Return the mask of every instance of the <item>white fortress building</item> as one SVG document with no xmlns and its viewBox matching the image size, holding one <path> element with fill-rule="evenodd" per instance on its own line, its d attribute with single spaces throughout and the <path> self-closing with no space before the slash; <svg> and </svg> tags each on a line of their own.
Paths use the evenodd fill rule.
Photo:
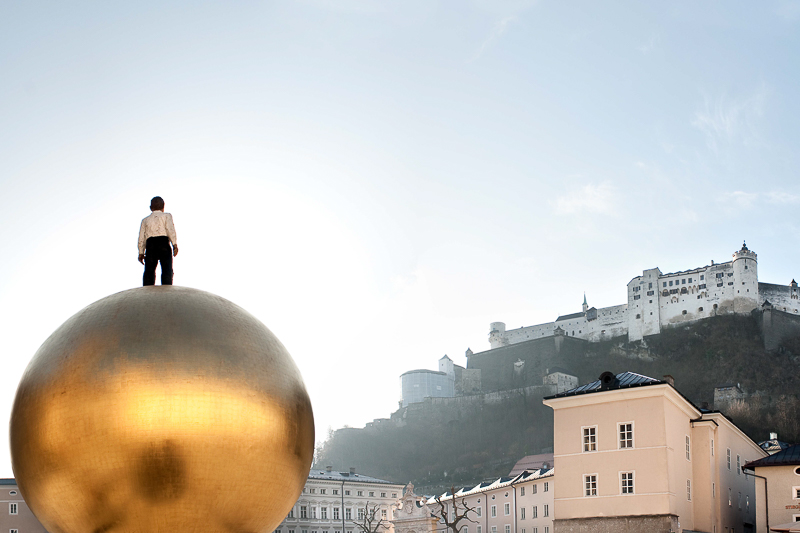
<svg viewBox="0 0 800 533">
<path fill-rule="evenodd" d="M 584 295 L 583 311 L 558 317 L 554 322 L 507 330 L 503 322 L 491 322 L 489 338 L 491 349 L 549 336 L 563 335 L 596 342 L 626 335 L 629 341 L 640 341 L 643 337 L 660 333 L 662 329 L 689 323 L 722 314 L 748 314 L 768 302 L 775 309 L 794 314 L 800 313 L 800 292 L 794 279 L 789 285 L 778 285 L 758 282 L 757 255 L 745 245 L 734 254 L 731 261 L 673 273 L 663 274 L 659 268 L 648 269 L 627 284 L 627 304 L 597 309 L 589 308 Z"/>
</svg>

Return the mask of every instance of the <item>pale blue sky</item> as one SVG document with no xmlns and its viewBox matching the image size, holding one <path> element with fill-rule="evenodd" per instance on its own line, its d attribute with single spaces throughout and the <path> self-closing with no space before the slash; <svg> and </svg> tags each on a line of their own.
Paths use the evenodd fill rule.
<svg viewBox="0 0 800 533">
<path fill-rule="evenodd" d="M 6 420 L 19 376 L 38 346 L 64 320 L 97 298 L 141 284 L 135 246 L 138 225 L 152 196 L 160 193 L 174 216 L 182 250 L 176 261 L 176 283 L 219 293 L 257 315 L 287 345 L 304 374 L 315 407 L 318 436 L 344 424 L 357 426 L 396 409 L 400 372 L 433 366 L 445 352 L 462 364 L 464 349 L 485 350 L 490 321 L 505 321 L 509 328 L 540 323 L 579 309 L 585 290 L 591 306 L 624 304 L 626 283 L 645 268 L 680 270 L 729 259 L 744 237 L 759 256 L 760 280 L 783 284 L 798 276 L 798 158 L 800 2 L 723 2 L 343 1 L 308 0 L 295 2 L 74 3 L 0 2 L 0 239 L 0 334 L 3 340 L 0 411 Z M 0 438 L 0 477 L 11 474 L 5 437 Z"/>
</svg>

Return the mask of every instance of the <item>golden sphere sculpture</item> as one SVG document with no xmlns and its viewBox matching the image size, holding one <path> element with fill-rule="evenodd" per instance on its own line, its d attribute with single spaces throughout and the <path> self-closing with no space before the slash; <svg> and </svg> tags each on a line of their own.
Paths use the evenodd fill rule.
<svg viewBox="0 0 800 533">
<path fill-rule="evenodd" d="M 183 287 L 153 286 L 124 291 L 93 303 L 69 319 L 44 342 L 25 371 L 16 394 L 10 423 L 12 467 L 20 489 L 32 511 L 50 533 L 218 533 L 267 533 L 273 531 L 297 500 L 307 478 L 313 454 L 314 426 L 311 405 L 300 374 L 284 346 L 261 322 L 233 303 L 206 292 Z"/>
</svg>

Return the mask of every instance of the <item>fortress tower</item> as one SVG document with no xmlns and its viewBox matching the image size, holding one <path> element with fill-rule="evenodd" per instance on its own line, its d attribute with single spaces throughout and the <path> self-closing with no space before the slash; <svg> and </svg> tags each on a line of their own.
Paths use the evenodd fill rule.
<svg viewBox="0 0 800 533">
<path fill-rule="evenodd" d="M 758 307 L 758 295 L 757 254 L 747 248 L 744 242 L 742 248 L 733 254 L 733 260 L 732 265 L 733 269 L 734 289 L 733 295 L 734 305 L 734 313 L 739 314 L 747 314 Z"/>
</svg>

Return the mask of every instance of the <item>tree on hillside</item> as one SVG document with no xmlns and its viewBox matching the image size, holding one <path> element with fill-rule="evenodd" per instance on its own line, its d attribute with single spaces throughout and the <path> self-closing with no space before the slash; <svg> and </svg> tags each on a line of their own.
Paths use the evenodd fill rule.
<svg viewBox="0 0 800 533">
<path fill-rule="evenodd" d="M 364 506 L 357 508 L 357 517 L 352 523 L 363 533 L 382 533 L 389 528 L 389 524 L 384 512 L 383 512 L 378 504 L 371 504 L 368 500 Z"/>
<path fill-rule="evenodd" d="M 441 496 L 436 496 L 435 499 L 439 507 L 438 509 L 432 508 L 431 513 L 444 524 L 444 531 L 448 531 L 451 533 L 460 533 L 463 527 L 462 522 L 466 521 L 478 524 L 468 516 L 470 512 L 475 513 L 475 508 L 468 506 L 465 498 L 462 498 L 460 503 L 455 494 L 455 488 L 453 486 L 450 491 L 451 498 L 449 502 L 443 501 Z"/>
</svg>

